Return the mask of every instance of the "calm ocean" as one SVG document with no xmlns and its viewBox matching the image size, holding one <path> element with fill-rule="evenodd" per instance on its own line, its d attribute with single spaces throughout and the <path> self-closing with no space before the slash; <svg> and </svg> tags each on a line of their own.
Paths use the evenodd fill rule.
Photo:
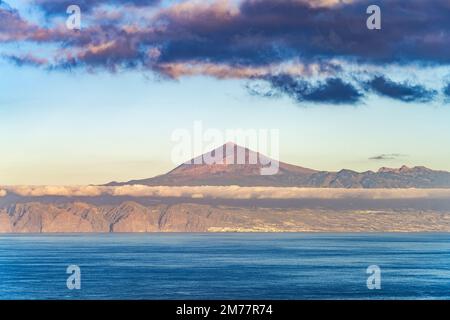
<svg viewBox="0 0 450 320">
<path fill-rule="evenodd" d="M 144 234 L 60 235 L 0 235 L 0 299 L 450 299 L 450 234 L 233 234 Z M 68 290 L 66 283 L 68 276 L 65 269 L 70 265 L 78 265 L 81 271 L 81 290 Z M 366 283 L 368 276 L 366 270 L 371 264 L 381 267 L 381 290 L 369 290 Z"/>
</svg>

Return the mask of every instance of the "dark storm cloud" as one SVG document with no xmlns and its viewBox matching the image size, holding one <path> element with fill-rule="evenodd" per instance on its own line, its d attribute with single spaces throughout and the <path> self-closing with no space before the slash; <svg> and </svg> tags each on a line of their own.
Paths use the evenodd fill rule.
<svg viewBox="0 0 450 320">
<path fill-rule="evenodd" d="M 403 0 L 378 1 L 382 9 L 383 19 L 382 30 L 368 30 L 366 26 L 366 9 L 373 1 L 360 0 L 352 3 L 323 6 L 317 5 L 320 1 L 292 0 L 242 0 L 238 6 L 233 5 L 231 1 L 180 2 L 167 7 L 159 7 L 159 13 L 145 26 L 140 26 L 139 34 L 134 34 L 135 40 L 144 43 L 150 40 L 161 47 L 160 63 L 167 63 L 193 61 L 247 65 L 263 65 L 280 62 L 294 58 L 299 58 L 306 62 L 316 62 L 334 58 L 363 61 L 370 63 L 402 63 L 417 62 L 441 64 L 450 62 L 450 18 L 450 3 L 445 0 L 412 0 L 405 4 Z M 125 4 L 150 5 L 157 3 L 157 0 L 79 0 L 78 5 L 91 8 L 103 3 L 113 4 L 119 11 L 126 11 Z M 48 13 L 64 12 L 68 5 L 77 3 L 71 0 L 37 0 L 38 5 Z M 121 28 L 115 20 L 110 20 L 110 29 Z M 100 39 L 106 34 L 90 34 L 94 41 Z M 100 22 L 103 26 L 108 24 L 108 18 L 104 17 Z M 164 26 L 155 32 L 154 26 Z M 136 50 L 146 49 L 138 46 Z"/>
<path fill-rule="evenodd" d="M 150 38 L 162 47 L 160 62 L 191 61 L 202 61 L 241 64 L 258 65 L 283 61 L 297 56 L 306 61 L 315 61 L 319 58 L 333 58 L 358 59 L 374 63 L 381 62 L 402 62 L 418 61 L 432 63 L 446 63 L 450 61 L 449 31 L 450 27 L 450 3 L 445 0 L 410 0 L 407 5 L 401 0 L 379 1 L 383 15 L 382 30 L 373 31 L 366 28 L 366 8 L 372 1 L 360 0 L 353 3 L 328 6 L 313 5 L 318 1 L 284 0 L 243 0 L 237 8 L 229 2 L 220 1 L 212 2 L 184 2 L 160 9 L 160 13 L 147 26 L 143 26 L 137 41 L 143 41 Z M 82 7 L 90 8 L 106 3 L 125 10 L 124 4 L 145 5 L 153 5 L 159 1 L 153 0 L 36 0 L 37 5 L 48 13 L 64 13 L 69 4 L 78 4 Z M 164 25 L 164 29 L 155 34 L 152 25 Z M 106 35 L 92 34 L 93 39 Z M 108 23 L 106 17 L 101 23 Z"/>
<path fill-rule="evenodd" d="M 358 104 L 368 92 L 383 97 L 387 97 L 405 102 L 417 102 L 424 103 L 433 101 L 437 96 L 437 90 L 426 89 L 423 85 L 414 85 L 404 82 L 395 82 L 383 76 L 376 76 L 369 81 L 365 81 L 355 78 L 351 82 L 347 82 L 339 78 L 329 78 L 322 82 L 312 82 L 287 75 L 278 75 L 274 76 L 266 77 L 262 80 L 264 80 L 270 84 L 270 88 L 268 89 L 259 85 L 247 86 L 249 93 L 263 97 L 277 97 L 286 95 L 294 99 L 298 102 L 306 102 L 336 104 Z M 450 86 L 443 91 L 450 96 Z"/>
<path fill-rule="evenodd" d="M 18 66 L 32 66 L 37 67 L 44 66 L 49 62 L 45 59 L 39 58 L 29 54 L 26 55 L 21 56 L 7 55 L 3 55 L 2 58 L 11 62 Z"/>
<path fill-rule="evenodd" d="M 262 79 L 270 83 L 275 93 L 288 95 L 298 101 L 339 104 L 346 103 L 357 104 L 368 92 L 406 102 L 428 102 L 434 99 L 436 92 L 419 83 L 413 85 L 405 82 L 396 82 L 369 72 L 370 81 L 363 83 L 359 80 L 345 81 L 351 72 L 349 66 L 365 66 L 383 68 L 391 66 L 446 66 L 450 64 L 450 2 L 446 0 L 376 0 L 382 11 L 382 30 L 367 30 L 366 23 L 368 6 L 374 4 L 372 0 L 339 1 L 333 0 L 249 0 L 174 1 L 161 6 L 157 0 L 35 0 L 35 4 L 51 18 L 55 14 L 64 15 L 68 4 L 78 4 L 91 23 L 76 34 L 56 24 L 42 27 L 29 22 L 13 10 L 0 5 L 0 42 L 32 42 L 43 46 L 58 47 L 56 55 L 46 57 L 51 69 L 84 68 L 88 70 L 109 71 L 128 69 L 151 71 L 172 78 L 194 75 L 205 75 L 219 78 Z M 274 66 L 286 64 L 295 61 L 306 69 L 317 67 L 323 80 L 311 82 L 313 72 L 285 70 L 277 70 Z M 103 4 L 111 5 L 107 13 L 99 14 L 91 9 Z M 11 54 L 10 59 L 23 57 L 23 53 Z M 148 15 L 147 6 L 152 6 L 152 14 Z"/>
<path fill-rule="evenodd" d="M 207 59 L 211 61 L 248 61 L 248 63 L 265 63 L 293 57 L 315 60 L 319 57 L 355 59 L 374 63 L 385 62 L 407 63 L 414 61 L 430 63 L 450 63 L 450 32 L 450 3 L 445 0 L 411 0 L 406 3 L 400 0 L 378 1 L 382 9 L 383 19 L 382 30 L 368 30 L 366 26 L 366 9 L 373 1 L 357 1 L 353 3 L 330 6 L 314 6 L 314 1 L 284 0 L 247 0 L 242 2 L 237 12 L 211 7 L 191 11 L 185 16 L 180 9 L 165 10 L 159 17 L 167 24 L 168 33 L 172 35 L 168 43 L 164 57 L 167 60 Z"/>
<path fill-rule="evenodd" d="M 300 79 L 296 79 L 287 75 L 279 75 L 266 79 L 270 84 L 273 90 L 274 91 L 258 91 L 263 96 L 268 96 L 272 95 L 270 92 L 288 95 L 289 96 L 299 102 L 323 103 L 332 104 L 355 104 L 359 102 L 363 95 L 358 89 L 351 84 L 346 82 L 339 78 L 329 78 L 324 81 L 313 83 Z"/>
<path fill-rule="evenodd" d="M 154 5 L 160 2 L 160 0 L 34 0 L 34 4 L 42 10 L 45 14 L 50 16 L 55 15 L 65 15 L 67 8 L 71 5 L 78 5 L 82 11 L 87 12 L 100 5 L 132 5 L 141 7 Z"/>
<path fill-rule="evenodd" d="M 10 7 L 7 3 L 0 1 L 0 42 L 17 41 L 23 40 L 25 37 L 23 33 L 32 32 L 31 27 L 26 21 L 22 19 L 17 11 Z"/>
<path fill-rule="evenodd" d="M 365 85 L 368 90 L 370 90 L 379 95 L 406 102 L 429 102 L 433 100 L 437 95 L 437 91 L 428 89 L 421 85 L 413 85 L 405 82 L 401 83 L 395 82 L 383 76 L 376 76 Z"/>
</svg>

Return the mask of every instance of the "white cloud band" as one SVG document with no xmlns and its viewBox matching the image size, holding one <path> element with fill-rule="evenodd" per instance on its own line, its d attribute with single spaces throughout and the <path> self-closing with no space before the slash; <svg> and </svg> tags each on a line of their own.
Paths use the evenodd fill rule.
<svg viewBox="0 0 450 320">
<path fill-rule="evenodd" d="M 450 189 L 355 189 L 307 188 L 285 187 L 250 187 L 228 186 L 194 186 L 179 187 L 157 186 L 128 185 L 126 186 L 112 187 L 90 186 L 18 186 L 4 187 L 0 188 L 0 197 L 4 197 L 9 193 L 16 194 L 20 196 L 29 197 L 55 196 L 74 197 L 86 196 L 89 197 L 96 197 L 104 195 L 115 196 L 156 197 L 176 197 L 218 199 L 306 199 L 310 198 L 321 199 L 343 199 L 348 198 L 371 199 L 414 199 L 418 198 L 437 199 L 450 198 Z"/>
</svg>

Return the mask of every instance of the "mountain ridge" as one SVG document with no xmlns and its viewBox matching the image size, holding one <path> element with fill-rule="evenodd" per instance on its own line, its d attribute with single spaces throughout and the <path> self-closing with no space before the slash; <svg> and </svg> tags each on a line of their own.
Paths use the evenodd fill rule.
<svg viewBox="0 0 450 320">
<path fill-rule="evenodd" d="M 407 208 L 397 209 L 365 209 L 293 208 L 265 207 L 226 205 L 214 205 L 190 203 L 167 204 L 163 203 L 145 205 L 132 201 L 111 205 L 97 205 L 79 202 L 47 203 L 33 201 L 0 207 L 0 234 L 7 233 L 141 233 L 168 232 L 450 232 L 450 215 L 449 211 L 421 210 L 413 211 Z"/>
<path fill-rule="evenodd" d="M 132 180 L 125 182 L 110 182 L 104 186 L 139 185 L 158 186 L 199 186 L 203 185 L 216 186 L 222 186 L 233 185 L 249 187 L 267 186 L 276 187 L 305 187 L 328 188 L 450 188 L 450 172 L 430 169 L 423 166 L 393 168 L 383 167 L 376 172 L 372 171 L 359 172 L 347 169 L 343 169 L 336 172 L 320 171 L 274 160 L 262 154 L 232 143 L 227 143 L 222 146 L 202 155 L 196 157 L 182 164 L 165 174 L 146 179 Z M 262 170 L 273 164 L 278 164 L 278 173 L 271 175 L 261 175 Z"/>
</svg>

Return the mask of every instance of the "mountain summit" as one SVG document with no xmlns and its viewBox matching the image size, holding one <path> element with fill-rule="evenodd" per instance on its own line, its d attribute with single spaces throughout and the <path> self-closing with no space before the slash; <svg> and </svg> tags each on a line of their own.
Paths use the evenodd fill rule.
<svg viewBox="0 0 450 320">
<path fill-rule="evenodd" d="M 260 153 L 238 145 L 232 142 L 228 142 L 222 146 L 215 149 L 210 152 L 192 159 L 174 169 L 167 174 L 172 175 L 191 175 L 199 178 L 203 176 L 208 177 L 212 174 L 226 175 L 226 174 L 238 176 L 271 175 L 275 174 L 280 175 L 288 173 L 305 174 L 311 174 L 317 171 L 311 169 L 290 165 L 268 157 Z M 271 174 L 264 174 L 264 169 L 268 169 L 269 167 L 276 168 Z"/>
<path fill-rule="evenodd" d="M 227 143 L 222 146 L 182 164 L 166 174 L 147 179 L 127 181 L 122 183 L 112 182 L 106 186 L 138 185 L 161 186 L 199 186 L 203 185 L 218 186 L 236 185 L 241 186 L 305 187 L 330 188 L 450 188 L 450 173 L 445 171 L 436 171 L 423 167 L 417 167 L 411 168 L 404 166 L 398 169 L 384 167 L 375 172 L 369 171 L 360 173 L 352 170 L 342 170 L 338 172 L 319 171 L 311 169 L 276 161 L 262 154 L 232 143 Z M 275 164 L 277 167 L 276 174 L 264 175 L 263 170 Z"/>
<path fill-rule="evenodd" d="M 185 162 L 166 174 L 152 178 L 140 180 L 135 180 L 123 183 L 112 182 L 107 186 L 130 185 L 136 184 L 147 185 L 172 186 L 188 186 L 211 185 L 221 186 L 230 185 L 253 186 L 274 186 L 291 185 L 297 183 L 304 183 L 313 174 L 318 172 L 314 170 L 280 162 L 264 155 L 230 142 L 209 152 Z M 265 170 L 273 168 L 273 174 L 265 174 Z M 298 182 L 290 181 L 295 178 Z"/>
</svg>

